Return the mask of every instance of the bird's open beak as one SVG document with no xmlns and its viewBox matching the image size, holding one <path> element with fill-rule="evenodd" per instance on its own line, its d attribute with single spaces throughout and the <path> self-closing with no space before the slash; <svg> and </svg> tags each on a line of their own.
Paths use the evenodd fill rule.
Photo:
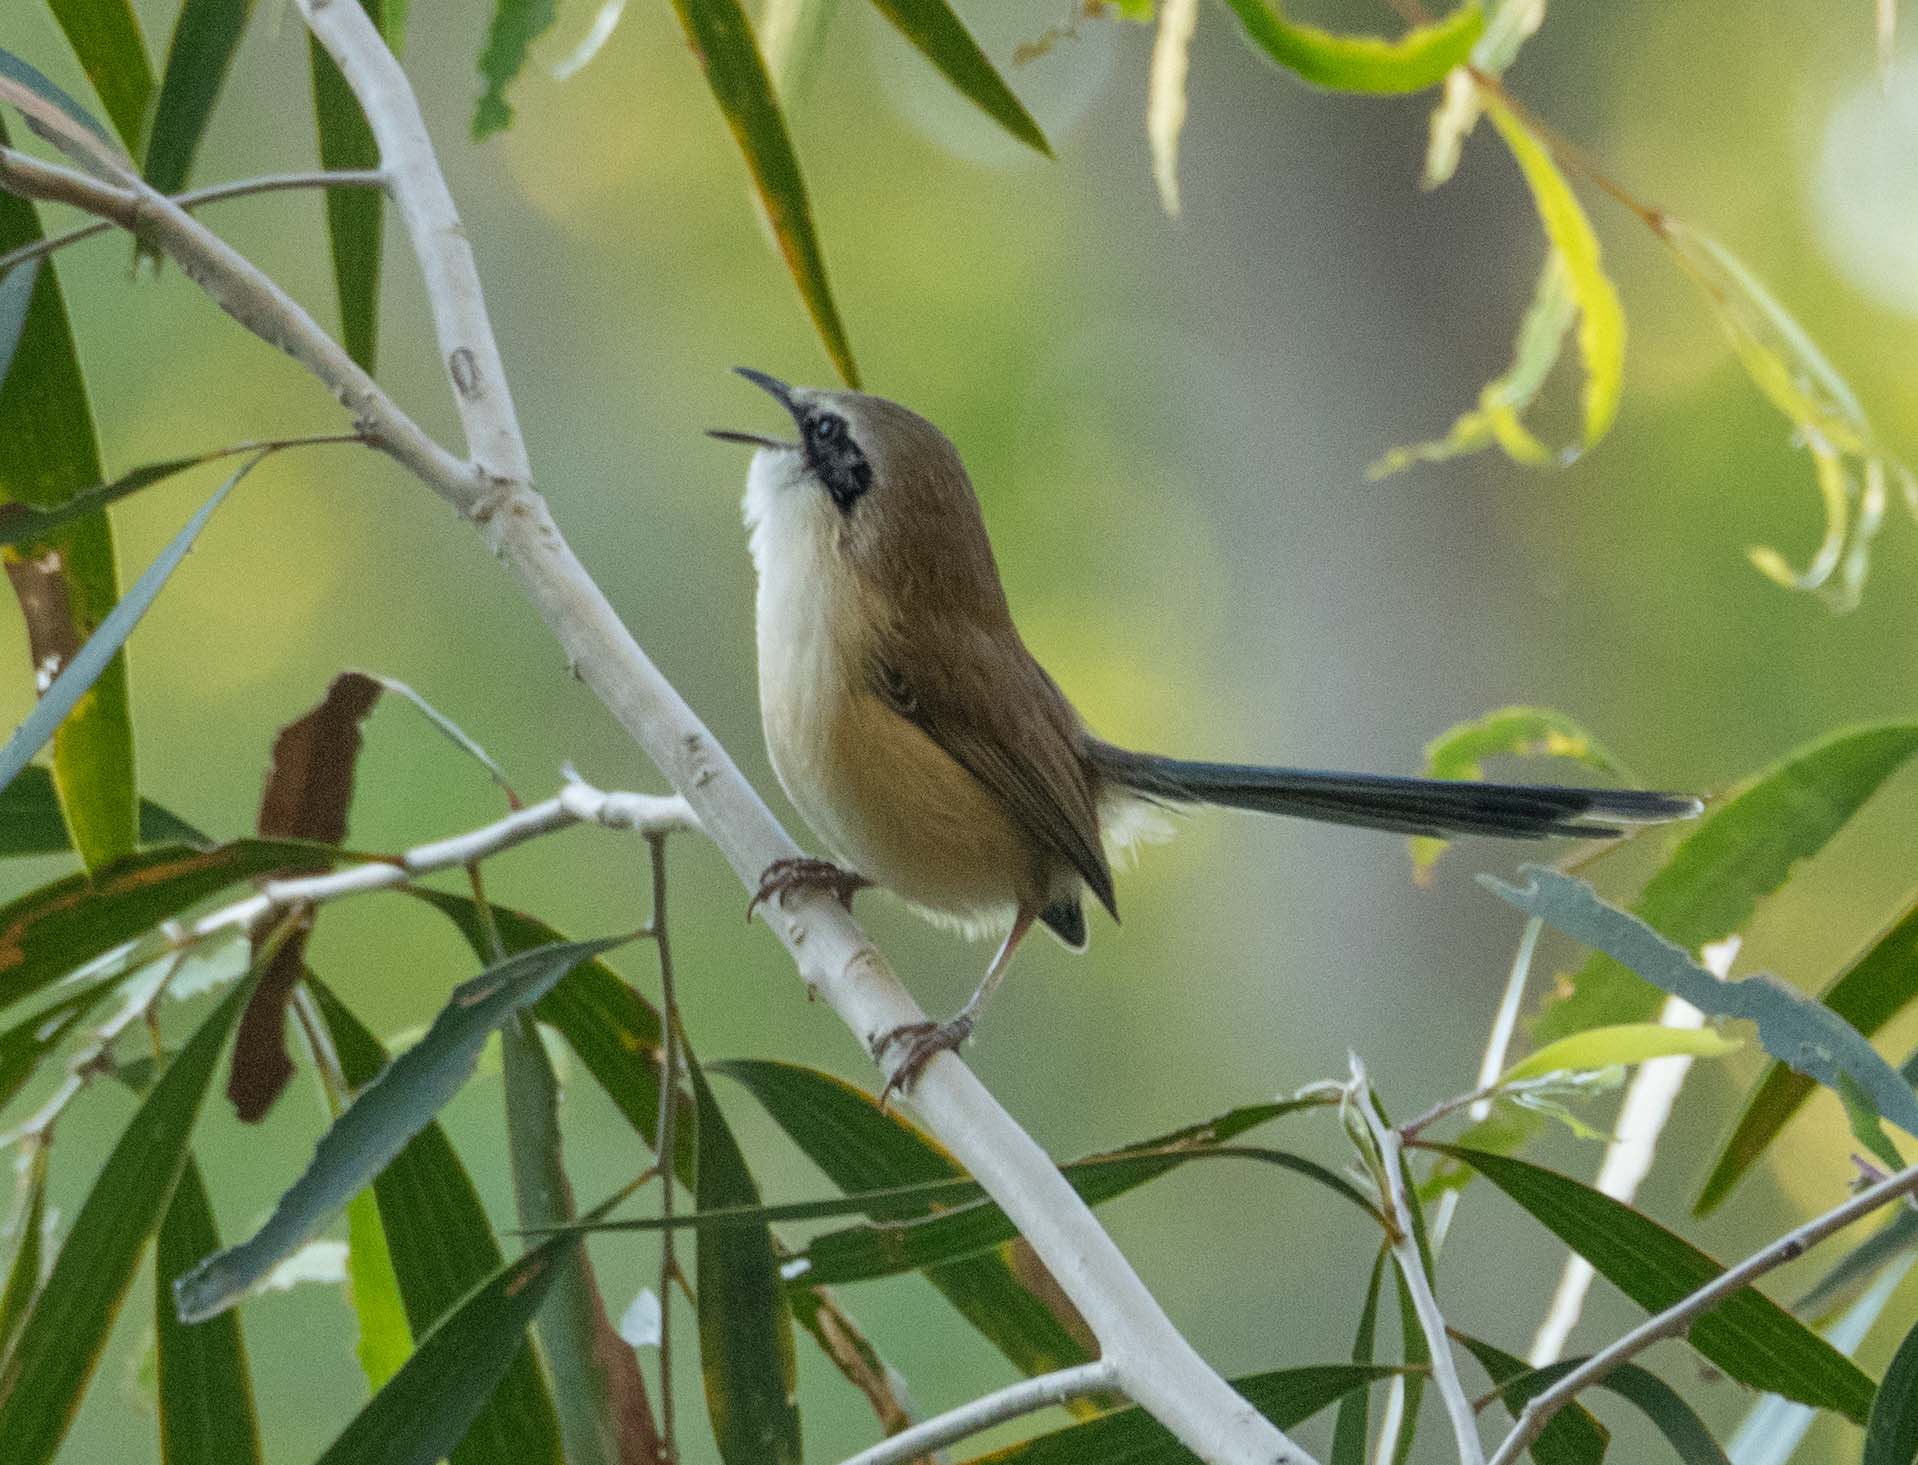
<svg viewBox="0 0 1918 1465">
<path fill-rule="evenodd" d="M 768 374 L 746 367 L 734 367 L 735 372 L 760 387 L 777 400 L 798 421 L 799 409 L 793 398 L 792 390 L 787 384 Z M 775 449 L 796 449 L 797 444 L 780 441 L 762 435 L 729 429 L 708 429 L 707 435 L 719 440 Z"/>
</svg>

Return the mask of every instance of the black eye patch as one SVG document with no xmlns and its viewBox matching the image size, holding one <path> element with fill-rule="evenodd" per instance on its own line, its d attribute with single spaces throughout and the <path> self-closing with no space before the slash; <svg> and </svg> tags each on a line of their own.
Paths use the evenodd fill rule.
<svg viewBox="0 0 1918 1465">
<path fill-rule="evenodd" d="M 810 467 L 842 513 L 849 513 L 855 501 L 871 488 L 872 470 L 864 454 L 852 439 L 844 418 L 830 412 L 820 411 L 807 415 L 802 424 L 803 447 Z"/>
</svg>

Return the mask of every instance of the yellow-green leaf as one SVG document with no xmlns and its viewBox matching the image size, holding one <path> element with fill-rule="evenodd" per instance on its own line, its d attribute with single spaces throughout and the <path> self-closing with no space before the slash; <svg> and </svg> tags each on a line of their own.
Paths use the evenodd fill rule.
<svg viewBox="0 0 1918 1465">
<path fill-rule="evenodd" d="M 1438 84 L 1453 67 L 1466 61 L 1485 21 L 1478 0 L 1469 0 L 1439 21 L 1414 27 L 1398 38 L 1342 35 L 1286 19 L 1276 3 L 1265 0 L 1225 0 L 1244 26 L 1248 40 L 1271 60 L 1312 84 L 1336 90 L 1380 94 L 1411 93 Z"/>
<path fill-rule="evenodd" d="M 1885 452 L 1853 390 L 1796 319 L 1737 257 L 1712 237 L 1662 213 L 1653 226 L 1702 293 L 1740 363 L 1761 393 L 1794 426 L 1795 436 L 1811 454 L 1827 527 L 1820 545 L 1803 571 L 1794 571 L 1781 553 L 1765 546 L 1747 551 L 1754 567 L 1784 588 L 1817 591 L 1837 610 L 1856 605 L 1869 564 L 1870 545 L 1881 524 L 1891 480 L 1896 479 L 1909 506 L 1918 514 L 1918 479 L 1905 464 Z"/>
<path fill-rule="evenodd" d="M 1680 1029 L 1656 1023 L 1633 1023 L 1590 1029 L 1550 1043 L 1510 1067 L 1498 1080 L 1502 1085 L 1558 1072 L 1583 1072 L 1636 1064 L 1658 1057 L 1680 1055 L 1704 1058 L 1722 1057 L 1744 1046 L 1710 1028 Z"/>
</svg>

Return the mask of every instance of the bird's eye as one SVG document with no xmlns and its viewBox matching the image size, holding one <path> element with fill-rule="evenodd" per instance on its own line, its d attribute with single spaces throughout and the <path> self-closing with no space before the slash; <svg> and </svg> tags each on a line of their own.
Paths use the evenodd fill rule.
<svg viewBox="0 0 1918 1465">
<path fill-rule="evenodd" d="M 845 427 L 843 419 L 832 415 L 822 415 L 812 420 L 808 425 L 808 432 L 813 442 L 821 444 L 829 444 L 835 441 L 843 434 Z"/>
</svg>

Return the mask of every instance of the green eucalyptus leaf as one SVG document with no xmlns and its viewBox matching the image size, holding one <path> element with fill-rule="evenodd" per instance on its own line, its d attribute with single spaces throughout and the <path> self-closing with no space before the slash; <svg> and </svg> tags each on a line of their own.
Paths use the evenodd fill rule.
<svg viewBox="0 0 1918 1465">
<path fill-rule="evenodd" d="M 144 153 L 142 175 L 160 193 L 175 194 L 185 189 L 197 154 L 253 6 L 253 0 L 183 0 L 175 23 Z"/>
<path fill-rule="evenodd" d="M 49 0 L 49 8 L 61 27 L 122 142 L 130 152 L 139 148 L 154 84 L 154 80 L 141 27 L 130 0 Z"/>
<path fill-rule="evenodd" d="M 199 1166 L 189 1154 L 159 1229 L 155 1252 L 155 1323 L 160 1454 L 166 1465 L 256 1465 L 263 1459 L 250 1375 L 238 1317 L 232 1313 L 193 1327 L 180 1322 L 173 1307 L 172 1281 L 220 1242 Z"/>
<path fill-rule="evenodd" d="M 992 64 L 947 0 L 872 0 L 876 8 L 961 93 L 1016 140 L 1049 158 L 1053 153 L 1040 128 Z"/>
</svg>

